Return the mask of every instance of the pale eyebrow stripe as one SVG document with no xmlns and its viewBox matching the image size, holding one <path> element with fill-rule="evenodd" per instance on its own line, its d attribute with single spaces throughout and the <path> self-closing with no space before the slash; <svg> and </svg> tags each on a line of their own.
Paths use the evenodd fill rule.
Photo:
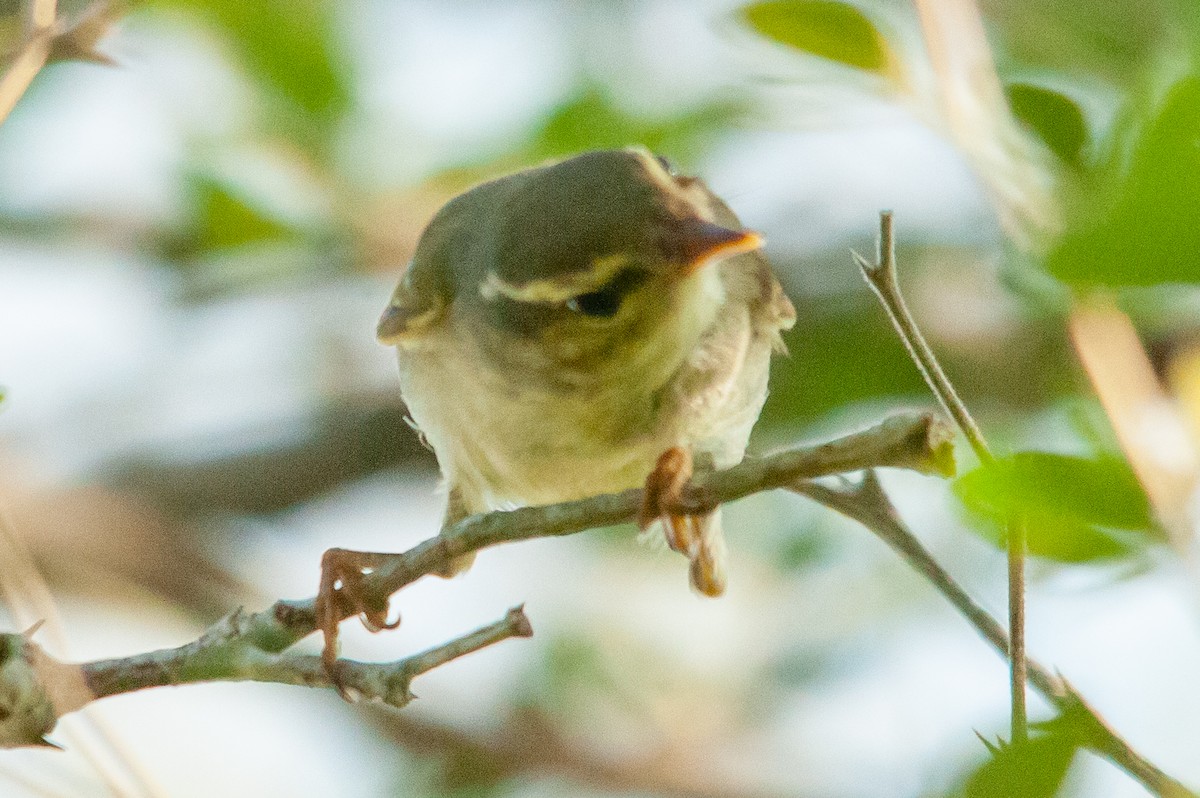
<svg viewBox="0 0 1200 798">
<path fill-rule="evenodd" d="M 553 303 L 562 302 L 597 289 L 606 284 L 629 263 L 629 258 L 623 254 L 611 254 L 595 259 L 590 270 L 571 273 L 561 277 L 536 280 L 521 284 L 509 282 L 489 271 L 479 290 L 484 299 L 490 301 L 503 297 L 516 301 L 530 303 Z"/>
</svg>

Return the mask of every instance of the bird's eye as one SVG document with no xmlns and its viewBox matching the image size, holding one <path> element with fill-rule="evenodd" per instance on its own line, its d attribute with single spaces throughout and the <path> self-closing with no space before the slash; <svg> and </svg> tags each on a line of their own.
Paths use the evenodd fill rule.
<svg viewBox="0 0 1200 798">
<path fill-rule="evenodd" d="M 677 170 L 674 164 L 667 158 L 661 155 L 654 155 L 660 165 L 667 173 L 669 175 L 673 177 L 677 176 Z"/>
<path fill-rule="evenodd" d="M 578 295 L 566 301 L 565 306 L 570 311 L 594 318 L 611 318 L 618 313 L 626 297 L 646 280 L 648 274 L 640 268 L 629 268 L 621 271 L 609 282 L 597 290 Z"/>
<path fill-rule="evenodd" d="M 567 301 L 566 305 L 569 310 L 588 316 L 603 318 L 613 317 L 619 310 L 623 296 L 609 287 L 598 291 L 590 292 L 575 297 Z"/>
</svg>

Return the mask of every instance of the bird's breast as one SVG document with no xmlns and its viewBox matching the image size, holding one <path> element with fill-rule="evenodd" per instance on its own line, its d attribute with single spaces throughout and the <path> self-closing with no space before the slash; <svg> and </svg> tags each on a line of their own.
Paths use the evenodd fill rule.
<svg viewBox="0 0 1200 798">
<path fill-rule="evenodd" d="M 514 506 L 553 503 L 629 488 L 640 484 L 662 450 L 673 444 L 663 442 L 664 427 L 659 416 L 662 409 L 653 389 L 622 384 L 549 385 L 515 371 L 489 368 L 458 345 L 401 355 L 401 387 L 411 415 L 436 454 L 447 483 L 457 488 L 471 512 Z"/>
</svg>

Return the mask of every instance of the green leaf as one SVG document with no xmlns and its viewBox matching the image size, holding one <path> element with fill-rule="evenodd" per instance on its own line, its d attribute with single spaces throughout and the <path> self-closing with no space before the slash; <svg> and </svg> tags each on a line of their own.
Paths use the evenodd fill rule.
<svg viewBox="0 0 1200 798">
<path fill-rule="evenodd" d="M 1087 125 L 1079 106 L 1067 97 L 1047 88 L 1025 83 L 1011 83 L 1004 88 L 1013 115 L 1035 133 L 1058 158 L 1069 165 L 1079 165 L 1082 150 L 1088 139 Z"/>
<path fill-rule="evenodd" d="M 1022 742 L 991 748 L 994 756 L 969 777 L 960 795 L 964 798 L 1051 798 L 1058 794 L 1077 749 L 1077 744 L 1069 735 L 1047 734 L 1034 737 Z"/>
<path fill-rule="evenodd" d="M 885 69 L 888 60 L 886 42 L 868 17 L 855 6 L 829 0 L 768 0 L 745 6 L 741 12 L 745 23 L 767 38 L 802 51 L 860 69 L 880 73 Z"/>
<path fill-rule="evenodd" d="M 990 522 L 985 529 L 994 541 L 999 542 L 999 528 L 1007 519 L 1019 516 L 1025 522 L 1031 554 L 1065 562 L 1084 562 L 1122 557 L 1131 553 L 1155 530 L 1150 504 L 1127 463 L 1115 457 L 1090 458 L 1026 451 L 973 471 L 956 480 L 955 491 L 969 512 Z M 1123 530 L 1134 534 L 1121 534 L 1114 530 Z"/>
<path fill-rule="evenodd" d="M 1175 84 L 1152 117 L 1144 125 L 1133 147 L 1128 169 L 1122 174 L 1109 175 L 1107 186 L 1092 192 L 1075 212 L 1076 222 L 1047 257 L 1047 269 L 1052 275 L 1071 283 L 1128 286 L 1178 282 L 1200 282 L 1200 226 L 1195 219 L 1200 202 L 1200 76 L 1191 76 Z"/>
<path fill-rule="evenodd" d="M 699 151 L 706 140 L 711 139 L 716 132 L 726 129 L 744 113 L 744 106 L 738 102 L 719 99 L 661 118 L 650 118 L 629 112 L 616 103 L 609 93 L 599 86 L 584 86 L 577 94 L 553 110 L 544 120 L 532 138 L 526 160 L 532 161 L 571 154 L 590 149 L 617 148 L 638 143 L 659 154 L 687 161 Z"/>
<path fill-rule="evenodd" d="M 325 144 L 335 121 L 343 115 L 349 104 L 349 69 L 335 46 L 334 4 L 325 0 L 155 0 L 155 6 L 186 9 L 218 30 L 224 37 L 242 66 L 278 103 L 277 111 L 290 134 L 306 146 L 319 147 Z"/>
<path fill-rule="evenodd" d="M 196 183 L 197 212 L 196 225 L 190 242 L 191 248 L 200 253 L 234 248 L 248 244 L 286 238 L 293 234 L 290 229 L 247 200 L 219 182 L 200 178 Z"/>
</svg>

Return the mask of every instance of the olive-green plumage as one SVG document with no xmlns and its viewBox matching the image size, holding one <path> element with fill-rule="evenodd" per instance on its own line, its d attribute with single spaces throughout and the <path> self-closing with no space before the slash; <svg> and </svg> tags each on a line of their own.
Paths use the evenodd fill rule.
<svg viewBox="0 0 1200 798">
<path fill-rule="evenodd" d="M 757 248 L 760 239 L 744 230 L 733 213 L 698 180 L 674 175 L 648 151 L 633 149 L 588 153 L 484 183 L 451 200 L 431 221 L 379 325 L 379 339 L 398 348 L 402 392 L 414 420 L 437 455 L 449 492 L 448 524 L 473 512 L 570 500 L 640 485 L 665 449 L 684 445 L 703 463 L 725 468 L 739 461 L 765 396 L 769 357 L 795 313 Z"/>
</svg>

